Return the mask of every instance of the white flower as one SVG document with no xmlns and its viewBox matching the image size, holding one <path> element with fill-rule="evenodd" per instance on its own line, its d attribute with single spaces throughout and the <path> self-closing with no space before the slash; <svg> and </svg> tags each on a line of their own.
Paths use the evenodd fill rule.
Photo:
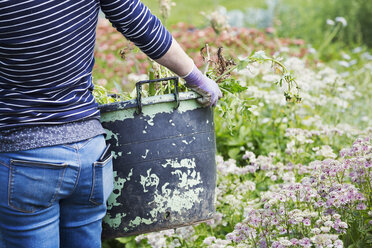
<svg viewBox="0 0 372 248">
<path fill-rule="evenodd" d="M 372 55 L 368 52 L 364 52 L 366 53 L 363 53 L 361 57 L 364 59 L 368 60 L 372 60 Z M 370 64 L 366 64 L 366 66 L 368 65 Z"/>
<path fill-rule="evenodd" d="M 160 8 L 161 15 L 165 18 L 168 18 L 170 14 L 171 8 L 172 7 L 176 5 L 175 3 L 170 0 L 159 0 Z"/>
<path fill-rule="evenodd" d="M 178 239 L 174 239 L 169 245 L 168 247 L 173 248 L 177 247 L 181 247 L 182 245 Z"/>
<path fill-rule="evenodd" d="M 264 124 L 268 123 L 268 122 L 272 120 L 269 118 L 265 118 L 263 119 L 262 119 L 261 123 Z"/>
<path fill-rule="evenodd" d="M 282 78 L 278 75 L 274 75 L 270 74 L 268 75 L 264 75 L 262 78 L 263 81 L 272 82 L 276 82 L 280 80 Z"/>
<path fill-rule="evenodd" d="M 288 52 L 291 50 L 287 47 L 280 47 L 280 52 Z"/>
<path fill-rule="evenodd" d="M 361 121 L 368 122 L 369 120 L 368 116 L 363 116 L 362 118 L 361 116 Z"/>
<path fill-rule="evenodd" d="M 327 158 L 333 158 L 333 159 L 337 157 L 337 156 L 333 151 L 331 147 L 327 145 L 323 145 L 325 146 L 322 146 L 320 150 L 316 152 L 316 155 L 319 156 L 319 155 L 324 157 Z"/>
<path fill-rule="evenodd" d="M 256 158 L 255 154 L 253 152 L 249 151 L 245 151 L 245 153 L 242 158 L 245 159 L 250 159 L 248 160 L 252 163 L 253 162 L 255 162 Z"/>
<path fill-rule="evenodd" d="M 299 223 L 300 222 L 302 222 L 304 218 L 301 216 L 296 216 L 295 219 L 295 221 Z"/>
<path fill-rule="evenodd" d="M 324 224 L 324 226 L 329 227 L 330 227 L 334 224 L 333 223 L 332 221 L 326 221 Z"/>
<path fill-rule="evenodd" d="M 315 48 L 311 47 L 309 49 L 308 47 L 308 52 L 312 54 L 316 54 L 316 52 L 317 52 Z"/>
<path fill-rule="evenodd" d="M 340 222 L 339 224 L 339 228 L 340 227 L 345 229 L 349 227 L 348 226 L 346 222 Z"/>
<path fill-rule="evenodd" d="M 202 16 L 203 14 L 209 21 L 212 27 L 216 33 L 219 33 L 229 28 L 228 19 L 226 12 L 227 12 L 225 7 L 220 6 L 217 10 L 209 14 L 202 12 Z"/>
<path fill-rule="evenodd" d="M 215 243 L 218 245 L 220 245 L 220 247 L 224 247 L 232 242 L 228 240 L 216 239 Z"/>
<path fill-rule="evenodd" d="M 213 236 L 209 237 L 208 237 L 204 239 L 203 243 L 207 245 L 210 245 L 217 239 Z"/>
<path fill-rule="evenodd" d="M 291 245 L 292 247 L 292 242 L 291 242 L 288 240 L 284 238 L 280 238 L 279 241 L 281 245 L 290 247 Z"/>
<path fill-rule="evenodd" d="M 347 68 L 351 66 L 350 65 L 347 61 L 341 60 L 342 61 L 338 61 L 338 63 L 339 65 Z"/>
<path fill-rule="evenodd" d="M 333 247 L 332 245 L 333 241 L 331 240 L 336 240 L 338 237 L 338 235 L 321 234 L 313 237 L 311 239 L 314 244 L 316 244 L 315 247 Z"/>
<path fill-rule="evenodd" d="M 334 247 L 337 248 L 343 248 L 344 246 L 343 245 L 343 241 L 338 239 L 338 241 L 337 239 L 334 243 Z"/>
<path fill-rule="evenodd" d="M 321 228 L 320 226 L 321 231 L 324 233 L 328 233 L 330 231 L 331 227 L 322 226 Z"/>
<path fill-rule="evenodd" d="M 342 218 L 340 217 L 342 216 L 338 214 L 334 214 L 333 217 L 335 220 Z"/>
<path fill-rule="evenodd" d="M 344 52 L 341 53 L 341 54 L 344 59 L 346 60 L 350 60 L 351 58 L 352 57 Z"/>
<path fill-rule="evenodd" d="M 299 134 L 295 137 L 300 144 L 305 144 L 306 138 L 304 133 L 301 133 Z"/>
<path fill-rule="evenodd" d="M 321 233 L 321 230 L 318 228 L 313 228 L 311 231 L 311 233 L 316 234 L 316 235 Z"/>
<path fill-rule="evenodd" d="M 335 22 L 333 20 L 329 19 L 328 18 L 326 22 L 328 26 L 329 25 L 334 26 L 335 24 Z"/>
<path fill-rule="evenodd" d="M 357 47 L 353 49 L 352 52 L 355 53 L 359 53 L 363 51 L 363 48 L 361 47 Z"/>
<path fill-rule="evenodd" d="M 343 26 L 344 27 L 348 26 L 347 25 L 347 22 L 345 18 L 343 17 L 336 17 L 335 20 L 336 22 L 340 22 Z"/>
</svg>

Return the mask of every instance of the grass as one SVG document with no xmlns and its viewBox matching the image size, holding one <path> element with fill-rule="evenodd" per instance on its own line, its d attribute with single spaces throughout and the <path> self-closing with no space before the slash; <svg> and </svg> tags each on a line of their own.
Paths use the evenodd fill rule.
<svg viewBox="0 0 372 248">
<path fill-rule="evenodd" d="M 167 20 L 167 25 L 171 25 L 175 24 L 179 22 L 183 22 L 190 23 L 198 27 L 205 26 L 205 19 L 200 13 L 203 11 L 207 13 L 214 11 L 218 6 L 224 6 L 227 10 L 240 9 L 244 10 L 245 8 L 252 7 L 265 7 L 265 1 L 254 0 L 250 1 L 240 0 L 186 0 L 188 1 L 180 0 L 172 0 L 177 4 L 172 9 L 172 11 L 168 21 Z M 142 2 L 148 6 L 154 14 L 159 14 L 158 7 L 159 5 L 157 0 L 143 0 Z"/>
</svg>

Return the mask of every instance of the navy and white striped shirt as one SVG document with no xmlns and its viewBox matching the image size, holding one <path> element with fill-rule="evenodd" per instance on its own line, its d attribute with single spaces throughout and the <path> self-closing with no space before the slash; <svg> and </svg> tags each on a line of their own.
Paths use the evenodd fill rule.
<svg viewBox="0 0 372 248">
<path fill-rule="evenodd" d="M 118 31 L 140 48 L 150 57 L 154 59 L 159 58 L 165 54 L 171 45 L 172 37 L 157 18 L 150 13 L 149 9 L 138 0 L 76 0 L 64 1 L 48 0 L 4 1 L 0 0 L 0 131 L 16 127 L 25 127 L 35 125 L 51 125 L 71 122 L 99 116 L 98 108 L 91 93 L 93 89 L 92 78 L 92 72 L 94 61 L 95 32 L 100 8 Z"/>
</svg>

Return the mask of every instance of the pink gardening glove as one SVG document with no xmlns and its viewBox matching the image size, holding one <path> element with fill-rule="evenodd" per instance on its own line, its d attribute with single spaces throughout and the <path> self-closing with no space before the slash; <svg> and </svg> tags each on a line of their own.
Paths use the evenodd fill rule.
<svg viewBox="0 0 372 248">
<path fill-rule="evenodd" d="M 222 93 L 218 86 L 216 82 L 211 79 L 207 77 L 194 65 L 194 66 L 193 70 L 186 76 L 182 78 L 186 81 L 186 86 L 190 89 L 196 92 L 202 96 L 202 98 L 198 98 L 197 101 L 202 105 L 206 107 L 207 106 L 214 106 L 216 105 L 218 100 L 222 97 Z"/>
</svg>

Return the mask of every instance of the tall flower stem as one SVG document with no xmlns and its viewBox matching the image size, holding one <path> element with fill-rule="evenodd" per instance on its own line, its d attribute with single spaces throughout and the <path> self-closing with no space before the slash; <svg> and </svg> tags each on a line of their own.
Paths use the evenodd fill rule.
<svg viewBox="0 0 372 248">
<path fill-rule="evenodd" d="M 319 54 L 321 54 L 321 53 L 325 47 L 329 45 L 332 40 L 334 39 L 337 34 L 341 29 L 342 27 L 342 23 L 338 22 L 335 27 L 326 38 L 319 48 L 318 51 Z"/>
</svg>

